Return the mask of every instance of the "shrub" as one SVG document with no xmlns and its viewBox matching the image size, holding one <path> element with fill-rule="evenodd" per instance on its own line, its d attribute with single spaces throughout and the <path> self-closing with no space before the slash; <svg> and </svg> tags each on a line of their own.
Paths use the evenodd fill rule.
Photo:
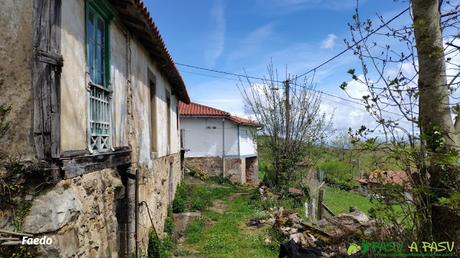
<svg viewBox="0 0 460 258">
<path fill-rule="evenodd" d="M 164 228 L 164 232 L 168 233 L 168 235 L 172 235 L 172 233 L 174 229 L 174 224 L 172 215 L 172 211 L 170 210 L 168 210 L 168 215 L 165 221 Z"/>
<path fill-rule="evenodd" d="M 173 243 L 170 237 L 170 236 L 165 237 L 163 240 L 159 239 L 155 231 L 153 229 L 149 234 L 148 254 L 148 258 L 163 258 L 172 257 L 172 255 L 171 251 L 173 247 Z"/>
<path fill-rule="evenodd" d="M 186 209 L 186 205 L 188 188 L 184 183 L 180 183 L 182 184 L 179 184 L 176 191 L 175 198 L 173 201 L 172 206 L 172 211 L 175 213 L 180 213 L 185 211 Z"/>
<path fill-rule="evenodd" d="M 165 221 L 164 228 L 164 232 L 167 233 L 163 239 L 159 239 L 159 238 L 154 228 L 149 233 L 148 254 L 148 258 L 163 258 L 172 257 L 172 251 L 174 250 L 175 246 L 174 242 L 172 238 L 172 233 L 174 226 L 172 216 L 172 212 L 168 210 L 168 215 Z"/>
</svg>

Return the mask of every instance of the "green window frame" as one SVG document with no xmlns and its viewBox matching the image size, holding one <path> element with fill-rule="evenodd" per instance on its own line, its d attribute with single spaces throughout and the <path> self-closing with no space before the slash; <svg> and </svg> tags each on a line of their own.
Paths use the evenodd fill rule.
<svg viewBox="0 0 460 258">
<path fill-rule="evenodd" d="M 88 144 L 90 152 L 101 152 L 111 150 L 111 104 L 112 91 L 110 88 L 110 54 L 109 27 L 113 13 L 106 1 L 102 0 L 88 0 L 86 3 L 86 55 L 87 69 L 89 80 L 89 105 Z"/>
</svg>

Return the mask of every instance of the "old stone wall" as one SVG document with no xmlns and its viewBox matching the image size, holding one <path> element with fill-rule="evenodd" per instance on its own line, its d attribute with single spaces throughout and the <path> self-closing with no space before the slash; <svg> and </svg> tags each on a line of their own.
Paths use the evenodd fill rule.
<svg viewBox="0 0 460 258">
<path fill-rule="evenodd" d="M 191 170 L 198 170 L 205 174 L 209 176 L 222 176 L 222 157 L 198 157 L 196 158 L 185 158 L 185 167 Z M 247 183 L 246 168 L 246 158 L 227 157 L 225 160 L 225 167 L 224 176 L 230 179 L 233 183 L 243 184 Z M 252 162 L 249 167 L 254 171 L 258 171 L 257 166 L 257 162 Z M 251 175 L 251 180 L 257 181 L 257 172 Z"/>
<path fill-rule="evenodd" d="M 196 157 L 194 158 L 185 158 L 184 166 L 192 170 L 196 169 L 201 171 L 208 175 L 209 176 L 222 176 L 222 158 L 220 157 Z"/>
<path fill-rule="evenodd" d="M 151 169 L 144 167 L 140 167 L 139 172 L 139 200 L 140 204 L 139 209 L 139 240 L 141 250 L 147 250 L 148 240 L 148 235 L 149 231 L 152 227 L 152 222 L 154 228 L 160 237 L 163 237 L 164 226 L 164 222 L 167 216 L 169 206 L 174 198 L 177 186 L 182 179 L 180 153 L 177 153 L 167 156 L 155 159 Z"/>
<path fill-rule="evenodd" d="M 0 6 L 0 93 L 0 105 L 6 105 L 11 107 L 11 110 L 6 117 L 6 121 L 9 125 L 9 129 L 4 137 L 0 137 L 0 155 L 18 158 L 25 160 L 29 160 L 34 159 L 34 153 L 32 133 L 32 115 L 33 111 L 31 73 L 32 57 L 32 1 L 20 0 L 2 0 Z"/>
<path fill-rule="evenodd" d="M 34 199 L 29 213 L 25 218 L 23 224 L 23 232 L 31 233 L 35 236 L 41 236 L 45 235 L 53 239 L 53 244 L 49 246 L 43 245 L 39 247 L 40 257 L 118 257 L 118 249 L 116 207 L 117 199 L 123 196 L 123 186 L 117 172 L 111 169 L 106 169 L 101 171 L 90 173 L 77 178 L 60 181 L 56 186 Z"/>
<path fill-rule="evenodd" d="M 225 177 L 229 178 L 231 182 L 243 184 L 246 183 L 246 179 L 245 168 L 246 167 L 244 158 L 226 158 L 225 161 Z"/>
<path fill-rule="evenodd" d="M 252 184 L 257 184 L 259 183 L 258 176 L 258 158 L 256 157 L 249 157 L 245 159 L 246 167 L 246 182 Z"/>
</svg>

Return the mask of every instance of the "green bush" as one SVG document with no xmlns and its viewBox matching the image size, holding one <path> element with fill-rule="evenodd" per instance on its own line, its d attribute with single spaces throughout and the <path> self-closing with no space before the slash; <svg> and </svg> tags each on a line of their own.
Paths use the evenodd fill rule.
<svg viewBox="0 0 460 258">
<path fill-rule="evenodd" d="M 172 233 L 174 229 L 174 224 L 172 215 L 172 211 L 170 210 L 168 210 L 168 215 L 165 221 L 164 228 L 164 232 L 168 233 L 168 235 L 172 235 Z"/>
<path fill-rule="evenodd" d="M 175 247 L 174 242 L 172 238 L 172 234 L 174 227 L 172 213 L 169 209 L 167 218 L 165 219 L 164 228 L 164 232 L 167 233 L 163 239 L 159 239 L 154 228 L 149 233 L 148 256 L 148 258 L 161 258 L 172 257 L 173 251 Z"/>
<path fill-rule="evenodd" d="M 185 211 L 186 209 L 187 196 L 188 188 L 184 183 L 180 183 L 182 184 L 179 184 L 176 190 L 175 199 L 173 200 L 172 207 L 172 211 L 175 213 L 180 213 Z"/>
<path fill-rule="evenodd" d="M 173 242 L 170 236 L 165 237 L 163 240 L 159 239 L 157 235 L 153 229 L 149 234 L 148 254 L 148 258 L 165 258 L 172 257 Z"/>
</svg>

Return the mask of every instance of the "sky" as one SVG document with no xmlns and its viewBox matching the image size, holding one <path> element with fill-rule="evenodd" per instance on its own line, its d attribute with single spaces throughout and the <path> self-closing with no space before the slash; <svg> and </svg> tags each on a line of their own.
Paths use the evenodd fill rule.
<svg viewBox="0 0 460 258">
<path fill-rule="evenodd" d="M 290 74 L 301 74 L 331 57 L 347 47 L 343 41 L 351 36 L 346 23 L 352 22 L 356 0 L 196 0 L 144 0 L 151 14 L 160 31 L 168 49 L 175 62 L 235 73 L 245 73 L 253 76 L 262 77 L 267 74 L 267 64 L 273 62 L 283 80 L 286 68 Z M 192 101 L 221 109 L 242 116 L 247 116 L 241 94 L 237 86 L 238 78 L 231 76 L 181 66 L 177 66 L 185 82 Z M 350 51 L 318 70 L 315 74 L 314 82 L 316 89 L 345 98 L 349 97 L 338 87 L 342 82 L 351 80 L 348 70 L 360 66 L 357 59 Z M 333 117 L 332 122 L 335 129 L 342 130 L 350 127 L 357 128 L 364 124 L 373 124 L 373 120 L 362 107 L 339 99 L 322 96 L 322 110 Z M 360 0 L 360 15 L 363 20 L 368 18 L 377 22 L 377 14 L 389 19 L 409 6 L 406 0 Z M 395 25 L 409 23 L 408 13 L 394 21 Z M 363 94 L 359 87 L 351 90 L 351 94 L 359 97 Z"/>
</svg>

